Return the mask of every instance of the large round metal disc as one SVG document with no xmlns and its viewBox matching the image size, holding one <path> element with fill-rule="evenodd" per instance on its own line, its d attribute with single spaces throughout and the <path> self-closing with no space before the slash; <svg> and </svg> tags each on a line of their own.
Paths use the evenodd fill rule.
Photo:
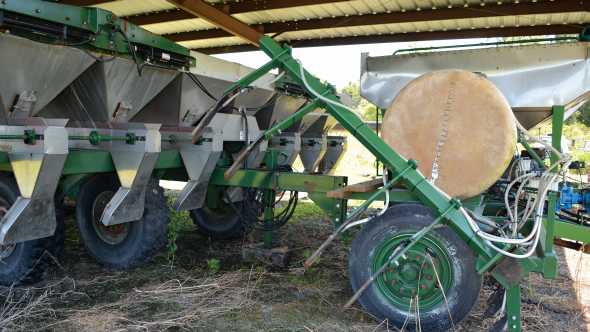
<svg viewBox="0 0 590 332">
<path fill-rule="evenodd" d="M 484 191 L 500 178 L 510 162 L 516 148 L 517 134 L 511 108 L 502 93 L 485 77 L 468 71 L 458 70 L 445 70 L 428 73 L 413 80 L 399 93 L 384 116 L 382 131 L 382 139 L 404 157 L 418 161 L 419 169 L 427 178 L 433 179 L 435 184 L 452 197 L 465 198 L 474 196 Z"/>
</svg>

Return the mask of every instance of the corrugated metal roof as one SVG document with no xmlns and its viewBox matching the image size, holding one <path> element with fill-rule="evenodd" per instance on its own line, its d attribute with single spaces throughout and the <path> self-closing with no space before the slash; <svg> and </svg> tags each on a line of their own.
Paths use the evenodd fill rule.
<svg viewBox="0 0 590 332">
<path fill-rule="evenodd" d="M 323 29 L 288 32 L 279 36 L 277 39 L 282 40 L 298 40 L 322 38 L 331 38 L 351 36 L 361 36 L 416 32 L 435 31 L 464 30 L 481 28 L 502 27 L 512 27 L 529 26 L 553 24 L 576 24 L 590 21 L 590 13 L 586 12 L 580 12 L 578 13 L 550 14 L 546 15 L 526 15 L 518 16 L 455 20 L 436 21 L 409 23 L 392 24 Z"/>
<path fill-rule="evenodd" d="M 568 24 L 590 24 L 590 16 L 587 11 L 566 13 L 494 17 L 402 23 L 329 28 L 286 32 L 279 35 L 279 40 L 299 40 L 340 37 L 379 35 L 414 32 L 458 30 L 467 29 Z M 431 11 L 444 8 L 468 7 L 487 12 L 493 11 L 495 6 L 502 4 L 502 0 L 354 0 L 281 9 L 265 10 L 235 14 L 234 17 L 248 24 L 302 21 L 325 18 L 341 17 L 427 10 Z M 97 6 L 109 10 L 120 16 L 126 16 L 174 10 L 174 6 L 165 0 L 120 0 L 101 4 Z M 170 34 L 182 32 L 216 29 L 215 26 L 201 19 L 195 18 L 147 25 L 143 27 L 157 34 Z M 223 37 L 181 42 L 185 46 L 198 49 L 204 48 L 244 44 L 242 39 L 235 37 Z"/>
</svg>

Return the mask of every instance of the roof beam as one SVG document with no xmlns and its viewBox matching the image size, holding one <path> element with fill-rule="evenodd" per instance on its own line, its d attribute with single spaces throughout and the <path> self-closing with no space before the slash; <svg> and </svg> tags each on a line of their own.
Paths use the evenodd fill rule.
<svg viewBox="0 0 590 332">
<path fill-rule="evenodd" d="M 65 4 L 79 6 L 92 6 L 112 1 L 114 0 L 59 0 L 60 3 Z"/>
<path fill-rule="evenodd" d="M 166 0 L 196 17 L 199 17 L 223 29 L 226 33 L 240 37 L 257 46 L 263 34 L 248 25 L 210 5 L 201 0 Z"/>
<path fill-rule="evenodd" d="M 290 31 L 300 31 L 317 29 L 358 26 L 429 21 L 463 19 L 536 14 L 541 14 L 571 12 L 581 12 L 590 10 L 590 1 L 576 0 L 562 0 L 556 1 L 522 2 L 516 3 L 492 4 L 483 6 L 431 9 L 426 10 L 359 15 L 344 17 L 335 17 L 296 21 L 252 25 L 253 28 L 263 33 L 282 33 Z M 163 35 L 176 42 L 214 38 L 228 37 L 232 35 L 221 29 L 207 29 L 209 30 L 192 31 Z"/>
<path fill-rule="evenodd" d="M 286 41 L 293 47 L 310 47 L 350 45 L 380 43 L 403 42 L 458 39 L 477 38 L 511 37 L 520 36 L 532 36 L 570 34 L 577 34 L 581 32 L 583 28 L 582 26 L 561 25 L 545 25 L 541 26 L 530 26 L 495 28 L 487 28 L 445 31 L 421 32 L 413 32 L 387 35 L 367 36 L 357 36 L 300 40 Z M 193 49 L 206 54 L 215 54 L 239 52 L 252 51 L 258 50 L 257 47 L 250 45 L 236 45 L 230 46 Z"/>
<path fill-rule="evenodd" d="M 274 0 L 251 0 L 232 3 L 220 4 L 216 5 L 212 4 L 215 8 L 222 10 L 224 13 L 232 15 L 235 14 L 252 12 L 264 10 L 282 9 L 313 5 L 329 4 L 332 3 L 349 1 L 351 0 L 284 0 L 278 1 Z M 196 18 L 192 15 L 182 10 L 174 9 L 172 10 L 152 13 L 148 13 L 124 17 L 124 18 L 137 25 L 146 25 Z"/>
</svg>

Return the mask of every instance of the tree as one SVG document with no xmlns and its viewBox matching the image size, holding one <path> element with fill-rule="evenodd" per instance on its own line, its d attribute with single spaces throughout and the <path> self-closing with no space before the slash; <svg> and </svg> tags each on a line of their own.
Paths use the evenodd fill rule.
<svg viewBox="0 0 590 332">
<path fill-rule="evenodd" d="M 341 89 L 341 93 L 348 94 L 351 98 L 353 103 L 352 108 L 356 109 L 363 117 L 364 120 L 370 121 L 374 121 L 376 117 L 377 110 L 376 106 L 365 99 L 360 95 L 360 87 L 358 82 L 349 82 L 348 85 Z"/>
</svg>

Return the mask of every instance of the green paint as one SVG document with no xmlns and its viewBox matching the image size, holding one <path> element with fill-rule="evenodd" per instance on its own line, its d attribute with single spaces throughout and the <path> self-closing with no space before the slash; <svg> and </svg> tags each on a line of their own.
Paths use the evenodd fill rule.
<svg viewBox="0 0 590 332">
<path fill-rule="evenodd" d="M 532 148 L 528 142 L 524 139 L 522 140 L 520 140 L 520 142 L 528 153 L 537 163 L 542 169 L 546 168 L 545 162 L 541 159 L 541 158 Z"/>
<path fill-rule="evenodd" d="M 507 289 L 506 298 L 506 308 L 508 327 L 509 332 L 521 332 L 521 314 L 520 310 L 521 294 L 520 285 L 516 285 Z"/>
<path fill-rule="evenodd" d="M 383 163 L 386 168 L 392 171 L 394 176 L 406 168 L 407 163 L 405 159 L 379 138 L 379 136 L 354 114 L 343 107 L 329 103 L 322 102 L 329 113 L 364 146 Z M 450 200 L 443 195 L 415 169 L 403 175 L 401 182 L 422 202 L 433 209 L 438 215 L 453 206 Z M 279 69 L 283 70 L 298 83 L 303 86 L 302 69 L 299 64 L 290 54 L 290 49 L 280 45 L 270 37 L 263 37 L 260 41 L 260 47 L 272 60 L 280 62 Z M 451 213 L 447 214 L 449 225 L 462 238 L 480 255 L 491 257 L 492 253 L 485 243 L 472 231 L 464 217 L 456 207 Z M 334 94 L 331 86 L 324 83 L 303 69 L 303 74 L 310 87 L 317 93 L 330 100 L 338 102 L 339 98 Z"/>
<path fill-rule="evenodd" d="M 397 307 L 403 310 L 414 311 L 416 306 L 415 295 L 419 296 L 418 308 L 426 310 L 444 302 L 443 294 L 440 290 L 436 275 L 437 272 L 445 294 L 453 287 L 453 277 L 454 273 L 451 262 L 450 256 L 445 247 L 435 233 L 429 233 L 419 240 L 405 253 L 406 259 L 399 258 L 398 265 L 392 264 L 376 279 L 375 284 L 377 288 L 384 296 L 388 300 Z M 384 264 L 388 264 L 391 256 L 396 248 L 412 238 L 415 233 L 400 232 L 383 242 L 375 251 L 373 258 L 373 274 L 380 269 Z M 431 255 L 434 265 L 433 266 L 428 255 Z"/>
<path fill-rule="evenodd" d="M 187 66 L 195 66 L 195 59 L 190 56 L 190 50 L 164 37 L 157 35 L 119 18 L 109 11 L 93 7 L 79 7 L 37 0 L 22 1 L 18 0 L 5 0 L 0 3 L 0 11 L 6 14 L 17 15 L 23 18 L 28 18 L 49 22 L 67 27 L 70 33 L 77 32 L 81 35 L 85 35 L 87 39 L 81 42 L 72 43 L 72 46 L 83 47 L 108 53 L 131 56 L 130 50 L 126 38 L 133 44 L 142 46 L 176 55 L 176 58 L 182 59 Z M 19 34 L 29 38 L 42 41 L 56 42 L 43 37 L 38 31 L 23 32 L 19 30 Z M 119 30 L 123 33 L 113 33 Z M 138 53 L 139 58 L 143 56 Z"/>
</svg>

